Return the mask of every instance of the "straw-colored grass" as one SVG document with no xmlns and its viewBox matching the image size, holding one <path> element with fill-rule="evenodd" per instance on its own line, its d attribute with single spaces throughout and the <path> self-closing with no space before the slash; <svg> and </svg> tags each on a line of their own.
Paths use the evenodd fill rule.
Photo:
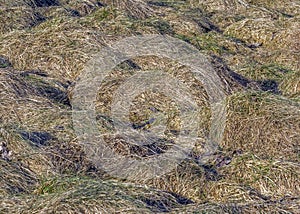
<svg viewBox="0 0 300 214">
<path fill-rule="evenodd" d="M 101 0 L 70 1 L 64 0 L 20 0 L 16 1 L 0 0 L 0 198 L 0 213 L 163 213 L 298 213 L 300 205 L 300 173 L 299 156 L 300 129 L 299 22 L 299 3 L 295 1 L 206 0 L 202 1 L 191 0 L 187 1 Z M 94 163 L 87 157 L 73 129 L 71 100 L 74 87 L 87 61 L 103 47 L 125 36 L 160 33 L 172 36 L 192 44 L 208 57 L 220 78 L 226 95 L 227 119 L 223 139 L 206 163 L 199 162 L 205 140 L 197 142 L 186 160 L 162 177 L 146 180 L 141 178 L 131 181 L 114 178 L 101 169 L 96 168 Z M 124 81 L 138 70 L 160 70 L 166 72 L 187 85 L 199 108 L 199 139 L 205 139 L 209 132 L 211 112 L 207 95 L 202 83 L 195 79 L 189 68 L 169 59 L 153 56 L 135 58 L 121 64 L 104 80 L 97 97 L 96 108 L 98 127 L 101 131 L 109 133 L 114 130 L 110 115 L 113 93 Z M 167 131 L 175 133 L 180 129 L 180 116 L 171 99 L 158 92 L 146 91 L 135 98 L 129 113 L 132 124 L 143 124 L 151 115 L 150 106 L 164 112 L 168 119 Z M 150 156 L 152 151 L 142 148 L 131 150 L 130 143 L 107 137 L 107 143 L 122 155 Z M 142 129 L 148 129 L 154 124 L 150 123 Z"/>
<path fill-rule="evenodd" d="M 297 161 L 299 157 L 299 141 L 300 126 L 299 103 L 279 96 L 270 95 L 266 93 L 243 93 L 230 97 L 228 116 L 227 127 L 224 137 L 223 147 L 230 150 L 252 151 L 259 157 L 270 159 L 292 160 Z"/>
<path fill-rule="evenodd" d="M 133 184 L 111 181 L 105 181 L 92 179 L 83 177 L 52 177 L 42 181 L 41 183 L 30 197 L 23 195 L 19 197 L 7 198 L 1 199 L 1 212 L 11 212 L 18 213 L 21 209 L 23 213 L 76 213 L 80 212 L 85 213 L 138 213 L 164 212 L 180 206 L 179 199 L 175 196 L 169 193 L 154 189 L 137 186 Z"/>
</svg>

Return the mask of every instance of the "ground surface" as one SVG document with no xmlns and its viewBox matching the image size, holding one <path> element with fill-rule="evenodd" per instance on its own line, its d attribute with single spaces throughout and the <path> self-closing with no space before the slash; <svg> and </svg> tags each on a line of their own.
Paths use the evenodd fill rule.
<svg viewBox="0 0 300 214">
<path fill-rule="evenodd" d="M 93 0 L 0 0 L 0 200 L 0 213 L 150 213 L 154 212 L 189 213 L 299 213 L 300 209 L 300 56 L 300 2 L 296 0 L 201 0 L 174 1 L 144 0 L 105 0 L 101 1 Z M 222 87 L 226 96 L 227 118 L 223 139 L 205 164 L 200 164 L 203 142 L 199 142 L 186 160 L 166 175 L 150 180 L 137 179 L 133 181 L 115 178 L 100 170 L 87 157 L 75 134 L 72 121 L 72 99 L 74 87 L 86 63 L 102 48 L 122 38 L 144 34 L 159 34 L 172 36 L 195 46 L 201 53 L 206 55 L 222 81 Z M 201 82 L 195 79 L 188 68 L 168 59 L 155 56 L 135 57 L 119 65 L 107 79 L 99 91 L 96 104 L 98 129 L 108 134 L 112 127 L 109 111 L 113 92 L 125 79 L 138 70 L 164 70 L 189 86 L 198 105 L 202 107 L 199 123 L 199 136 L 207 137 L 210 121 L 210 110 L 206 93 Z M 148 91 L 135 98 L 129 117 L 134 126 L 149 129 L 149 106 L 168 115 L 168 131 L 174 134 L 178 129 L 179 116 L 169 99 L 160 93 Z M 123 155 L 150 156 L 168 149 L 160 142 L 151 147 L 133 146 L 125 140 L 107 137 L 106 141 L 115 151 Z"/>
</svg>

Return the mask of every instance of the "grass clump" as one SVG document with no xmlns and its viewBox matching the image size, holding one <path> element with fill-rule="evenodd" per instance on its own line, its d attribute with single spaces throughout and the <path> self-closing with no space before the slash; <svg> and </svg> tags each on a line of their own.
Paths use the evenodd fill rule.
<svg viewBox="0 0 300 214">
<path fill-rule="evenodd" d="M 6 198 L 1 201 L 1 212 L 12 210 L 16 211 L 21 208 L 24 213 L 49 212 L 63 212 L 67 207 L 69 213 L 77 213 L 78 211 L 87 212 L 104 212 L 133 213 L 140 212 L 144 213 L 159 212 L 165 212 L 170 210 L 171 208 L 180 207 L 181 205 L 178 198 L 169 193 L 150 188 L 146 189 L 129 183 L 124 183 L 112 181 L 102 181 L 98 179 L 65 177 L 59 177 L 57 178 L 48 179 L 48 181 L 42 183 L 40 187 L 37 188 L 36 195 L 37 196 L 31 195 L 31 199 L 25 196 L 19 198 L 15 198 L 15 204 L 18 204 L 18 207 L 13 207 Z"/>
<path fill-rule="evenodd" d="M 246 93 L 232 96 L 229 98 L 228 113 L 228 120 L 222 147 L 232 150 L 239 150 L 246 151 L 250 149 L 259 157 L 269 159 L 279 159 L 293 161 L 297 161 L 299 157 L 299 145 L 297 142 L 299 138 L 299 125 L 300 121 L 299 112 L 299 103 L 287 99 L 276 95 L 272 95 L 268 93 Z"/>
<path fill-rule="evenodd" d="M 19 163 L 13 162 L 8 162 L 1 159 L 0 160 L 0 166 L 1 170 L 0 177 L 2 181 L 0 187 L 0 192 L 1 196 L 0 198 L 14 194 L 27 194 L 33 191 L 37 184 L 37 176 L 29 169 L 25 166 Z"/>
<path fill-rule="evenodd" d="M 0 35 L 10 32 L 14 30 L 18 30 L 27 29 L 32 27 L 40 23 L 45 19 L 42 15 L 30 8 L 25 8 L 27 7 L 21 8 L 17 7 L 15 8 L 0 8 L 1 23 L 0 24 Z"/>
<path fill-rule="evenodd" d="M 294 98 L 299 98 L 300 94 L 300 73 L 298 72 L 293 72 L 286 76 L 286 77 L 282 82 L 279 87 L 283 92 L 284 95 Z"/>
</svg>

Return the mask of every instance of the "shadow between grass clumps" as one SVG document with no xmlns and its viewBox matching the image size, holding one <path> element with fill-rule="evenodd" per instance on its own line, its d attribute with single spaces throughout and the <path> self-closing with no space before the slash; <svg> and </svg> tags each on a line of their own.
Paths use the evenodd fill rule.
<svg viewBox="0 0 300 214">
<path fill-rule="evenodd" d="M 275 80 L 271 80 L 267 79 L 269 80 L 256 81 L 260 87 L 261 89 L 261 90 L 270 92 L 276 94 L 281 94 L 281 93 L 278 87 L 279 86 L 277 82 Z"/>
<path fill-rule="evenodd" d="M 15 76 L 15 71 L 12 66 L 9 60 L 5 57 L 0 55 L 0 68 L 9 68 L 11 72 L 15 78 L 13 78 L 25 87 L 23 88 L 30 88 L 31 93 L 33 93 L 39 96 L 42 96 L 50 100 L 68 107 L 72 107 L 67 93 L 67 89 L 71 83 L 69 82 L 64 83 L 57 81 L 48 81 L 48 74 L 42 71 L 38 70 L 32 70 L 19 72 L 17 71 Z"/>
<path fill-rule="evenodd" d="M 50 133 L 41 131 L 42 132 L 35 131 L 31 132 L 25 131 L 21 131 L 20 134 L 23 139 L 29 142 L 31 146 L 39 147 L 48 146 L 49 146 L 51 141 L 55 139 Z"/>
<path fill-rule="evenodd" d="M 0 68 L 4 68 L 11 67 L 12 66 L 8 59 L 5 57 L 0 55 Z"/>
<path fill-rule="evenodd" d="M 222 59 L 216 56 L 212 56 L 212 64 L 213 66 L 216 70 L 218 74 L 221 78 L 222 82 L 224 82 L 228 89 L 233 88 L 234 88 L 232 84 L 229 85 L 230 82 L 237 83 L 243 87 L 244 89 L 248 89 L 259 90 L 276 94 L 281 94 L 281 93 L 278 87 L 278 83 L 274 80 L 270 79 L 262 80 L 256 80 L 258 81 L 248 79 L 245 77 L 231 70 Z M 230 80 L 232 81 L 227 81 Z"/>
<path fill-rule="evenodd" d="M 139 199 L 145 203 L 149 208 L 152 212 L 162 212 L 164 213 L 172 211 L 172 209 L 173 209 L 181 205 L 187 205 L 195 203 L 191 200 L 178 194 L 171 192 L 166 192 L 164 193 L 170 194 L 171 197 L 169 199 L 168 197 L 155 199 L 156 198 L 152 197 L 140 196 Z"/>
<path fill-rule="evenodd" d="M 56 83 L 58 84 L 65 90 L 63 90 L 58 87 L 56 87 L 47 82 L 41 78 L 39 77 L 48 77 L 48 75 L 41 71 L 38 70 L 34 71 L 25 71 L 21 73 L 21 76 L 25 77 L 25 78 L 33 87 L 39 95 L 49 99 L 57 103 L 59 103 L 69 107 L 71 107 L 71 104 L 66 91 L 63 91 L 67 90 L 68 84 L 69 83 L 65 84 L 58 82 Z"/>
<path fill-rule="evenodd" d="M 60 4 L 58 0 L 32 0 L 27 3 L 32 7 L 44 7 L 55 6 L 59 6 Z"/>
</svg>

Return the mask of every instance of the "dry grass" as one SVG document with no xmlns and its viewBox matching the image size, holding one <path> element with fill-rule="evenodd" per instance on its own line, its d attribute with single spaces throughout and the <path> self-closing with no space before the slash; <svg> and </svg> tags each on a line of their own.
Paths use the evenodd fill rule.
<svg viewBox="0 0 300 214">
<path fill-rule="evenodd" d="M 0 35 L 3 34 L 7 33 L 14 30 L 19 30 L 29 28 L 37 24 L 43 20 L 43 16 L 40 14 L 34 11 L 33 9 L 25 7 L 15 7 L 13 8 L 0 8 L 1 23 L 0 24 Z"/>
<path fill-rule="evenodd" d="M 280 19 L 275 21 L 270 18 L 250 19 L 244 19 L 231 25 L 224 31 L 228 34 L 243 40 L 250 44 L 259 44 L 263 46 L 264 50 L 258 51 L 259 55 L 256 59 L 260 62 L 269 62 L 271 61 L 285 66 L 291 69 L 298 70 L 300 69 L 299 60 L 299 52 L 300 48 L 299 39 L 299 18 L 295 17 L 296 18 L 290 18 L 287 20 L 281 20 L 285 18 L 278 18 Z M 263 59 L 259 58 L 263 55 Z"/>
<path fill-rule="evenodd" d="M 102 2 L 106 4 L 107 5 L 115 7 L 118 9 L 123 10 L 129 15 L 135 18 L 142 19 L 147 18 L 153 16 L 154 13 L 152 9 L 148 6 L 146 2 L 142 0 L 103 0 Z"/>
<path fill-rule="evenodd" d="M 25 195 L 18 197 L 1 199 L 1 212 L 11 212 L 18 213 L 21 209 L 23 213 L 76 213 L 80 212 L 87 213 L 91 212 L 98 213 L 135 213 L 139 212 L 146 213 L 166 211 L 176 207 L 180 206 L 179 199 L 171 194 L 166 192 L 149 188 L 141 187 L 128 183 L 109 181 L 104 181 L 81 177 L 54 177 L 40 182 L 42 183 L 35 190 L 33 195 L 29 197 Z"/>
<path fill-rule="evenodd" d="M 268 159 L 275 159 L 292 160 L 297 161 L 299 157 L 299 141 L 300 126 L 299 103 L 279 96 L 271 95 L 264 93 L 250 93 L 238 94 L 234 96 L 230 97 L 228 109 L 228 118 L 226 131 L 224 137 L 224 142 L 221 144 L 223 148 L 230 150 L 253 151 L 257 156 Z"/>
<path fill-rule="evenodd" d="M 299 150 L 300 133 L 299 78 L 299 4 L 295 1 L 206 0 L 202 1 L 147 1 L 137 0 L 115 1 L 76 1 L 0 0 L 0 141 L 8 145 L 0 151 L 0 213 L 151 213 L 161 212 L 186 213 L 298 213 L 300 204 L 300 181 Z M 131 182 L 113 178 L 94 166 L 88 159 L 77 139 L 72 126 L 70 99 L 75 81 L 87 61 L 104 46 L 126 36 L 153 33 L 168 34 L 192 44 L 209 57 L 222 82 L 227 97 L 227 122 L 223 140 L 216 151 L 205 165 L 197 161 L 201 155 L 203 142 L 198 142 L 187 160 L 163 177 L 147 180 L 139 179 Z M 112 129 L 109 114 L 113 91 L 127 78 L 138 70 L 163 70 L 186 84 L 202 109 L 199 121 L 199 135 L 203 138 L 208 134 L 210 114 L 207 95 L 201 82 L 197 81 L 188 68 L 168 59 L 150 56 L 137 57 L 118 66 L 104 82 L 98 95 L 96 106 L 99 129 L 108 132 Z M 168 113 L 170 121 L 169 130 L 178 130 L 180 120 L 169 99 L 160 93 L 146 92 L 135 98 L 129 117 L 135 125 L 149 119 L 149 105 Z M 111 142 L 121 154 L 131 155 L 128 143 Z M 135 155 L 147 154 L 150 150 L 136 149 Z M 11 151 L 12 155 L 8 159 L 3 153 Z"/>
<path fill-rule="evenodd" d="M 280 200 L 287 197 L 294 198 L 298 198 L 299 192 L 299 164 L 296 163 L 278 160 L 271 161 L 267 159 L 260 159 L 253 154 L 245 154 L 234 158 L 230 164 L 220 169 L 219 172 L 223 177 L 217 182 L 211 183 L 207 185 L 206 190 L 210 194 L 207 194 L 207 200 L 212 201 L 239 203 L 252 202 L 263 200 L 269 200 L 273 201 Z"/>
<path fill-rule="evenodd" d="M 299 98 L 300 94 L 300 74 L 299 72 L 295 72 L 286 77 L 280 85 L 280 89 L 282 90 L 285 95 L 297 98 Z"/>
<path fill-rule="evenodd" d="M 145 33 L 158 33 L 154 27 L 149 27 L 141 24 L 128 17 L 124 14 L 109 7 L 98 9 L 91 14 L 81 18 L 75 17 L 56 17 L 46 21 L 28 31 L 21 31 L 4 35 L 1 39 L 1 53 L 6 55 L 11 61 L 16 69 L 40 69 L 56 77 L 73 80 L 78 76 L 79 72 L 87 61 L 106 44 L 119 38 L 127 35 L 138 34 L 139 31 Z"/>
<path fill-rule="evenodd" d="M 0 177 L 2 181 L 1 184 L 0 189 L 0 193 L 2 197 L 20 193 L 29 193 L 36 187 L 37 183 L 37 178 L 35 174 L 27 168 L 23 166 L 19 163 L 12 163 L 5 161 L 1 159 L 0 161 L 1 171 Z"/>
<path fill-rule="evenodd" d="M 261 213 L 297 213 L 299 209 L 299 203 L 300 205 L 299 199 L 286 199 L 279 201 L 265 202 L 267 201 L 258 202 L 250 203 L 252 202 L 246 203 L 228 203 L 224 204 L 220 203 L 216 204 L 217 203 L 208 203 L 197 205 L 186 206 L 185 208 L 175 209 L 172 213 L 196 213 L 194 214 L 203 213 L 212 213 L 216 214 L 229 213 L 245 213 L 249 214 L 258 212 Z"/>
</svg>

